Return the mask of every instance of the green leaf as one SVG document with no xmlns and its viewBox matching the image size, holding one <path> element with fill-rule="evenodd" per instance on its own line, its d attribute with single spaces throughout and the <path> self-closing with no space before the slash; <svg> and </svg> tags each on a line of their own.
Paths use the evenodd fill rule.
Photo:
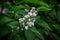
<svg viewBox="0 0 60 40">
<path fill-rule="evenodd" d="M 26 38 L 24 32 L 24 31 L 19 30 L 21 31 L 19 31 L 15 29 L 13 31 L 13 40 L 26 40 Z"/>
<path fill-rule="evenodd" d="M 53 28 L 54 26 L 57 31 L 57 33 L 60 33 L 60 25 L 58 24 L 53 24 Z"/>
<path fill-rule="evenodd" d="M 20 10 L 15 13 L 15 17 L 18 19 L 22 17 L 24 17 L 25 14 L 27 14 L 24 10 Z"/>
<path fill-rule="evenodd" d="M 40 26 L 44 27 L 44 29 L 52 30 L 48 24 L 43 20 L 38 17 L 40 16 L 38 16 L 35 23 Z"/>
<path fill-rule="evenodd" d="M 41 33 L 34 27 L 30 28 L 31 31 L 37 35 L 35 36 L 37 36 L 43 40 L 45 40 Z"/>
<path fill-rule="evenodd" d="M 11 32 L 11 28 L 7 26 L 3 25 L 4 26 L 0 26 L 0 38 L 6 35 Z"/>
<path fill-rule="evenodd" d="M 4 7 L 12 11 L 13 10 L 13 6 L 9 4 L 5 4 L 5 6 Z"/>
<path fill-rule="evenodd" d="M 35 39 L 35 37 L 36 35 L 32 32 L 29 30 L 25 30 L 25 35 L 27 39 L 27 40 L 31 40 Z"/>
<path fill-rule="evenodd" d="M 40 1 L 39 0 L 39 5 L 43 6 L 44 7 L 48 7 L 49 9 L 49 5 L 47 3 Z"/>
<path fill-rule="evenodd" d="M 60 37 L 53 33 L 53 35 L 55 38 L 55 40 L 60 40 Z"/>
<path fill-rule="evenodd" d="M 39 2 L 39 0 L 23 0 L 24 2 L 31 3 L 35 3 L 35 4 Z"/>
<path fill-rule="evenodd" d="M 7 23 L 11 21 L 12 21 L 12 19 L 4 15 L 1 15 L 0 13 L 0 25 L 6 24 Z"/>
<path fill-rule="evenodd" d="M 19 5 L 17 6 L 13 6 L 13 11 L 17 12 L 18 11 L 21 9 L 24 9 L 26 7 L 23 5 Z"/>
<path fill-rule="evenodd" d="M 40 11 L 50 11 L 52 9 L 45 7 L 41 6 L 40 8 L 39 6 L 37 10 Z"/>
<path fill-rule="evenodd" d="M 47 3 L 37 0 L 23 0 L 23 2 L 28 3 L 32 3 L 36 5 L 44 6 L 45 7 L 49 7 Z"/>
<path fill-rule="evenodd" d="M 10 24 L 6 24 L 12 28 L 16 28 L 19 27 L 19 22 L 17 21 L 13 21 L 13 22 L 8 23 Z"/>
<path fill-rule="evenodd" d="M 58 18 L 59 23 L 60 21 L 60 10 L 57 10 L 57 15 L 56 15 Z"/>
</svg>

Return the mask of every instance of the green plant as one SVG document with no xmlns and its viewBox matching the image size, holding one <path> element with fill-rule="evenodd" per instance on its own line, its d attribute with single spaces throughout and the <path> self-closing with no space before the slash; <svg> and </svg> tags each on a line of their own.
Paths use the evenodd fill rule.
<svg viewBox="0 0 60 40">
<path fill-rule="evenodd" d="M 60 31 L 60 8 L 59 10 L 60 6 L 57 6 L 60 4 L 56 1 L 58 0 L 6 0 L 8 1 L 4 0 L 6 1 L 2 0 L 0 2 L 0 40 L 60 40 L 60 35 L 59 37 Z M 30 7 L 35 7 L 38 12 L 37 16 L 34 18 L 36 18 L 34 23 L 34 27 L 31 27 L 28 29 L 27 30 L 23 28 L 24 29 L 20 29 L 22 28 L 22 26 L 21 24 L 23 23 L 19 23 L 19 18 L 23 18 L 26 14 L 27 16 L 27 11 L 28 11 L 32 8 Z M 27 19 L 26 20 L 27 22 Z"/>
</svg>

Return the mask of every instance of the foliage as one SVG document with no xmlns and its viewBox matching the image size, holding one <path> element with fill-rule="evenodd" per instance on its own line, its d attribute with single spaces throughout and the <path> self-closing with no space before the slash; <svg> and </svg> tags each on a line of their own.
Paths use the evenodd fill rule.
<svg viewBox="0 0 60 40">
<path fill-rule="evenodd" d="M 58 0 L 1 0 L 0 3 L 0 40 L 60 40 L 60 35 L 59 37 L 60 33 L 60 3 L 59 5 Z M 30 28 L 27 30 L 24 29 L 22 32 L 21 28 L 23 26 L 20 26 L 19 22 L 19 18 L 21 18 L 28 13 L 24 10 L 26 9 L 30 10 L 31 8 L 32 7 L 36 7 L 36 8 L 38 12 L 38 14 L 36 18 L 35 25 L 34 27 Z M 19 30 L 16 28 L 20 27 Z"/>
</svg>

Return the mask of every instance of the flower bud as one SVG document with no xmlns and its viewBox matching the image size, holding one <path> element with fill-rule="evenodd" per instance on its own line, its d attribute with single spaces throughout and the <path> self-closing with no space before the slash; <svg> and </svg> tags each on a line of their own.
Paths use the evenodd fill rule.
<svg viewBox="0 0 60 40">
<path fill-rule="evenodd" d="M 24 21 L 25 19 L 24 18 L 20 18 L 19 21 L 20 23 Z"/>
<path fill-rule="evenodd" d="M 28 20 L 29 21 L 31 21 L 30 17 Z"/>
<path fill-rule="evenodd" d="M 34 22 L 27 22 L 27 25 L 30 27 L 34 26 Z"/>
<path fill-rule="evenodd" d="M 33 16 L 37 16 L 37 15 L 34 11 Z"/>
<path fill-rule="evenodd" d="M 35 7 L 33 7 L 31 8 L 35 10 Z"/>
<path fill-rule="evenodd" d="M 32 16 L 32 12 L 28 12 L 28 15 Z"/>
<path fill-rule="evenodd" d="M 26 31 L 28 28 L 28 26 L 25 26 Z"/>
<path fill-rule="evenodd" d="M 29 15 L 25 15 L 24 18 L 29 18 L 30 16 Z"/>
</svg>

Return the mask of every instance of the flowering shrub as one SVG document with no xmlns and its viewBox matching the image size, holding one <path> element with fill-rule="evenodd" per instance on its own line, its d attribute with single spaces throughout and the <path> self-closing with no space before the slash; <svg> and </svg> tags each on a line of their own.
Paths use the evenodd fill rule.
<svg viewBox="0 0 60 40">
<path fill-rule="evenodd" d="M 59 0 L 0 0 L 0 40 L 60 40 L 60 35 L 59 37 L 60 33 L 60 4 Z"/>
<path fill-rule="evenodd" d="M 35 18 L 37 15 L 37 10 L 36 12 L 35 7 L 31 7 L 33 8 L 28 12 L 29 13 L 22 18 L 19 18 L 19 22 L 21 26 L 22 25 L 26 30 L 30 27 L 34 26 Z"/>
</svg>

